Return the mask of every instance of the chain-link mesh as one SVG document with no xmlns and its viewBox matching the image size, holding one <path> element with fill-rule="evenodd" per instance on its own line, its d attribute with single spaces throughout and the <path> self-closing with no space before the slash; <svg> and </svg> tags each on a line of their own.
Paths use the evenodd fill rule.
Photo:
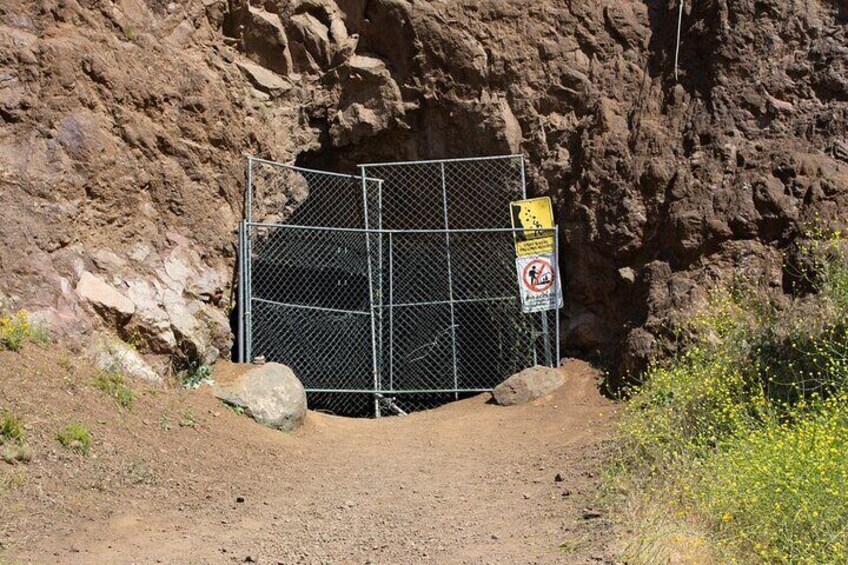
<svg viewBox="0 0 848 565">
<path fill-rule="evenodd" d="M 490 389 L 511 374 L 534 364 L 555 364 L 558 329 L 555 310 L 539 314 L 523 314 L 516 282 L 514 233 L 510 228 L 509 203 L 524 196 L 523 160 L 519 157 L 364 165 L 360 176 L 325 173 L 254 159 L 250 160 L 248 215 L 240 240 L 243 281 L 245 359 L 262 356 L 291 366 L 308 391 L 310 407 L 342 414 L 362 415 L 426 409 L 458 397 Z"/>
<path fill-rule="evenodd" d="M 252 222 L 304 226 L 348 228 L 365 228 L 363 186 L 362 177 L 318 171 L 252 158 L 249 162 L 249 181 L 252 188 L 248 193 L 247 204 L 247 219 Z"/>
<path fill-rule="evenodd" d="M 380 208 L 381 226 L 370 225 L 384 229 L 408 230 L 435 229 L 479 229 L 510 227 L 509 203 L 525 196 L 523 159 L 520 155 L 484 158 L 360 165 L 364 176 L 382 180 L 378 204 L 375 194 L 369 194 L 369 206 Z"/>
<path fill-rule="evenodd" d="M 514 231 L 506 229 L 497 230 L 437 231 L 390 231 L 382 235 L 385 248 L 380 276 L 385 302 L 378 306 L 381 312 L 380 367 L 379 376 L 382 394 L 393 397 L 404 410 L 422 409 L 442 403 L 444 394 L 461 394 L 489 390 L 510 375 L 534 364 L 553 365 L 556 355 L 556 312 L 529 315 L 523 313 L 518 293 L 515 266 Z"/>
</svg>

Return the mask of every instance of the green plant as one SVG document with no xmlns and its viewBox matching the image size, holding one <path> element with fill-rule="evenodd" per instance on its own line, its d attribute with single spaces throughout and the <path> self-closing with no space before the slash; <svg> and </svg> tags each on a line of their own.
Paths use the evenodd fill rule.
<svg viewBox="0 0 848 565">
<path fill-rule="evenodd" d="M 125 39 L 125 40 L 130 42 L 134 40 L 136 35 L 134 28 L 128 24 L 123 27 L 122 31 Z"/>
<path fill-rule="evenodd" d="M 0 420 L 0 452 L 0 456 L 6 463 L 25 462 L 29 462 L 33 456 L 32 450 L 26 441 L 26 433 L 23 421 L 19 416 L 5 409 Z"/>
<path fill-rule="evenodd" d="M 13 472 L 0 476 L 0 494 L 7 490 L 19 488 L 25 485 L 27 478 L 25 468 L 19 467 Z"/>
<path fill-rule="evenodd" d="M 63 354 L 58 358 L 57 363 L 64 371 L 68 373 L 72 372 L 74 367 L 73 362 L 71 358 L 68 354 Z"/>
<path fill-rule="evenodd" d="M 225 402 L 224 405 L 238 415 L 244 415 L 245 411 L 244 407 L 242 406 Z"/>
<path fill-rule="evenodd" d="M 148 485 L 153 486 L 158 483 L 157 477 L 153 470 L 143 461 L 139 460 L 133 460 L 125 470 L 124 474 L 131 484 L 138 485 Z"/>
<path fill-rule="evenodd" d="M 12 351 L 19 351 L 25 342 L 30 341 L 40 344 L 46 344 L 50 342 L 50 337 L 48 331 L 40 325 L 31 323 L 28 314 L 24 309 L 14 314 L 10 315 L 0 316 L 0 348 Z"/>
<path fill-rule="evenodd" d="M 25 442 L 26 434 L 24 424 L 22 418 L 8 410 L 4 410 L 0 419 L 0 444 L 16 443 L 20 444 Z"/>
<path fill-rule="evenodd" d="M 92 384 L 97 388 L 115 399 L 120 406 L 130 410 L 135 398 L 135 392 L 126 384 L 124 376 L 121 373 L 112 371 L 101 371 L 95 378 Z"/>
<path fill-rule="evenodd" d="M 193 411 L 188 407 L 183 413 L 182 418 L 179 423 L 180 427 L 191 427 L 193 428 L 198 426 L 199 422 L 196 416 Z"/>
<path fill-rule="evenodd" d="M 211 366 L 207 364 L 191 364 L 186 370 L 181 373 L 181 387 L 197 389 L 203 384 L 212 382 L 211 377 L 213 370 Z"/>
<path fill-rule="evenodd" d="M 626 499 L 649 498 L 703 532 L 727 555 L 726 561 L 811 564 L 848 563 L 848 457 L 848 325 L 848 244 L 843 233 L 812 237 L 801 246 L 804 292 L 789 299 L 771 300 L 761 288 L 739 284 L 714 290 L 704 308 L 693 316 L 681 332 L 678 353 L 653 365 L 626 409 L 622 422 L 614 475 L 621 484 L 635 485 Z M 644 538 L 631 544 L 643 555 L 665 546 Z"/>
<path fill-rule="evenodd" d="M 90 433 L 88 429 L 79 423 L 71 423 L 58 433 L 56 438 L 63 447 L 76 451 L 84 455 L 88 454 L 90 449 L 91 439 Z"/>
<path fill-rule="evenodd" d="M 756 553 L 763 561 L 772 563 L 835 564 L 848 562 L 848 432 L 848 392 L 795 409 L 794 422 L 771 420 L 759 429 L 728 441 L 724 447 L 695 467 L 702 480 L 693 481 L 693 498 L 699 511 L 711 524 L 725 544 L 739 547 L 741 553 Z"/>
</svg>

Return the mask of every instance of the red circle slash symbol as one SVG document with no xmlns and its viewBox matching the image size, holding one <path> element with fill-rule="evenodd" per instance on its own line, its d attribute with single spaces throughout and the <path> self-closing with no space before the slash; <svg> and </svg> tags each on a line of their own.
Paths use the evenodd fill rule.
<svg viewBox="0 0 848 565">
<path fill-rule="evenodd" d="M 530 291 L 539 293 L 547 291 L 553 285 L 554 279 L 552 267 L 551 263 L 547 260 L 543 259 L 535 259 L 527 264 L 523 270 L 522 277 L 524 285 Z"/>
</svg>

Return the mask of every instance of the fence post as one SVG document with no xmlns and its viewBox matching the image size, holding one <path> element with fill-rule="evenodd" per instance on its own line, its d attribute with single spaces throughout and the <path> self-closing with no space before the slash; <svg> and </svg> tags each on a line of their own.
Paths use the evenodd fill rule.
<svg viewBox="0 0 848 565">
<path fill-rule="evenodd" d="M 372 257 L 371 252 L 369 224 L 368 201 L 366 168 L 360 166 L 362 189 L 365 232 L 366 256 L 369 287 L 369 294 L 371 325 L 372 351 L 372 364 L 374 395 L 374 409 L 376 418 L 380 418 L 380 397 L 379 393 L 380 385 L 377 346 L 376 326 L 374 297 L 375 289 L 372 265 L 371 262 Z"/>
<path fill-rule="evenodd" d="M 249 227 L 252 222 L 253 163 L 253 156 L 248 156 L 247 184 L 244 203 L 245 207 L 242 233 L 243 239 L 241 251 L 243 259 L 242 278 L 239 283 L 243 289 L 241 293 L 243 297 L 241 310 L 242 336 L 240 347 L 241 362 L 252 362 L 251 352 L 252 328 L 251 312 L 250 271 L 251 266 L 250 255 Z"/>
<path fill-rule="evenodd" d="M 244 364 L 244 355 L 245 335 L 244 328 L 245 296 L 245 278 L 244 274 L 245 266 L 244 241 L 245 221 L 243 220 L 239 223 L 238 234 L 238 293 L 237 330 L 238 340 L 237 361 Z"/>
<path fill-rule="evenodd" d="M 252 285 L 251 236 L 250 238 L 251 224 L 245 221 L 245 282 L 245 362 L 249 363 L 253 361 L 252 352 L 252 339 L 253 335 L 252 328 Z"/>
<path fill-rule="evenodd" d="M 452 365 L 454 385 L 454 391 L 458 389 L 457 345 L 456 340 L 456 331 L 455 308 L 453 292 L 452 263 L 451 265 L 451 241 L 449 229 L 449 222 L 447 192 L 445 169 L 445 162 L 440 162 L 442 188 L 446 251 L 448 282 L 451 332 L 452 340 Z M 455 392 L 455 399 L 458 399 L 458 392 Z"/>
<path fill-rule="evenodd" d="M 389 263 L 388 267 L 389 299 L 388 307 L 389 313 L 389 390 L 394 390 L 393 381 L 393 371 L 394 367 L 393 350 L 393 342 L 394 338 L 393 329 L 393 312 L 394 308 L 393 291 L 393 234 L 389 231 L 388 238 L 389 247 L 388 251 L 389 255 L 388 261 Z"/>
<path fill-rule="evenodd" d="M 554 266 L 557 279 L 555 280 L 556 286 L 556 302 L 554 311 L 555 313 L 555 348 L 556 352 L 555 367 L 559 366 L 561 358 L 560 347 L 560 321 L 559 304 L 562 290 L 562 282 L 560 278 L 561 275 L 559 267 L 559 250 L 558 227 L 556 224 L 554 227 Z"/>
<path fill-rule="evenodd" d="M 245 218 L 248 223 L 252 223 L 252 203 L 253 181 L 253 157 L 248 155 L 248 164 L 247 185 L 245 197 Z"/>
</svg>

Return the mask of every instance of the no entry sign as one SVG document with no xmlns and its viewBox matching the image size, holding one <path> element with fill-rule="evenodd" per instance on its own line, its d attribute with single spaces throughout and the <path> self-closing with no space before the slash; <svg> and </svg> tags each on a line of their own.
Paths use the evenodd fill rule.
<svg viewBox="0 0 848 565">
<path fill-rule="evenodd" d="M 538 254 L 533 256 L 520 257 L 516 258 L 516 266 L 523 310 L 526 313 L 539 312 L 558 308 L 562 306 L 562 292 L 557 269 L 554 263 L 552 254 Z"/>
</svg>

